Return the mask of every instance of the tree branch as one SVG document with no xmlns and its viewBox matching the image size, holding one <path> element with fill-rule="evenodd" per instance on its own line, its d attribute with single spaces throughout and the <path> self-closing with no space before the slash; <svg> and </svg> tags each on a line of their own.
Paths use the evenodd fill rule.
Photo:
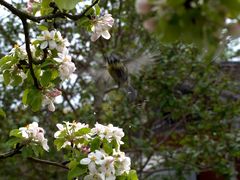
<svg viewBox="0 0 240 180">
<path fill-rule="evenodd" d="M 45 164 L 53 166 L 60 167 L 64 169 L 69 170 L 69 168 L 63 164 L 60 163 L 47 160 L 40 159 L 33 157 L 28 157 L 27 159 L 34 162 L 38 163 Z"/>
<path fill-rule="evenodd" d="M 80 14 L 76 15 L 72 15 L 65 12 L 57 12 L 54 14 L 52 14 L 44 16 L 40 16 L 36 17 L 31 15 L 26 12 L 20 10 L 16 8 L 12 5 L 3 0 L 0 0 L 0 4 L 5 7 L 14 14 L 22 19 L 28 19 L 34 22 L 38 22 L 38 23 L 42 20 L 50 20 L 56 18 L 64 18 L 66 17 L 72 20 L 78 20 L 86 16 L 84 15 L 94 6 L 100 1 L 98 0 L 94 1 L 91 5 L 84 10 Z"/>
<path fill-rule="evenodd" d="M 63 13 L 64 15 L 65 16 L 72 20 L 78 20 L 84 17 L 85 17 L 86 13 L 94 6 L 100 1 L 98 0 L 95 1 L 89 6 L 79 14 L 77 15 L 73 15 L 65 13 Z"/>
<path fill-rule="evenodd" d="M 27 20 L 25 18 L 21 18 L 24 30 L 25 39 L 26 49 L 27 54 L 29 62 L 29 66 L 30 72 L 34 82 L 34 84 L 37 89 L 41 89 L 41 88 L 35 75 L 33 67 L 33 61 L 34 61 L 31 53 L 30 44 L 29 30 Z"/>
<path fill-rule="evenodd" d="M 3 154 L 0 154 L 0 160 L 8 158 L 13 156 L 17 154 L 20 154 L 22 152 L 20 150 L 24 147 L 24 143 L 23 145 L 19 145 L 19 143 L 15 149 L 10 151 Z"/>
</svg>

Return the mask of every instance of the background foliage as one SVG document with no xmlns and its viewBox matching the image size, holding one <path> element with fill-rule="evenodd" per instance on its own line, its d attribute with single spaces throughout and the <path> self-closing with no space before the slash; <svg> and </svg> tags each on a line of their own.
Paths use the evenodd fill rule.
<svg viewBox="0 0 240 180">
<path fill-rule="evenodd" d="M 93 124 L 97 121 L 104 124 L 111 123 L 124 129 L 126 135 L 124 149 L 132 158 L 133 167 L 137 170 L 140 179 L 159 179 L 153 175 L 165 168 L 176 170 L 178 179 L 184 174 L 192 171 L 199 172 L 207 170 L 213 170 L 227 179 L 234 175 L 234 165 L 240 154 L 240 133 L 238 129 L 239 109 L 239 82 L 222 68 L 222 62 L 228 60 L 229 51 L 219 43 L 223 35 L 222 30 L 226 29 L 226 17 L 232 18 L 239 21 L 239 1 L 213 1 L 209 0 L 202 6 L 191 8 L 189 4 L 196 1 L 168 1 L 169 7 L 164 10 L 165 14 L 160 11 L 144 16 L 136 14 L 134 0 L 102 0 L 99 4 L 115 17 L 115 25 L 111 31 L 112 37 L 109 41 L 100 39 L 94 43 L 90 43 L 90 35 L 82 28 L 82 21 L 70 22 L 64 19 L 56 19 L 57 28 L 71 41 L 71 52 L 74 56 L 73 60 L 77 67 L 74 78 L 59 88 L 64 92 L 57 106 L 57 110 L 53 113 L 43 109 L 39 112 L 33 112 L 21 103 L 22 93 L 21 86 L 15 87 L 10 87 L 1 82 L 0 87 L 0 107 L 6 112 L 6 117 L 2 116 L 0 123 L 0 153 L 9 150 L 6 143 L 10 130 L 35 121 L 45 128 L 49 139 L 50 151 L 41 158 L 60 162 L 64 160 L 63 154 L 57 153 L 53 145 L 53 133 L 57 130 L 55 124 L 64 121 L 70 121 L 75 120 L 86 123 Z M 59 168 L 38 164 L 16 156 L 0 162 L 0 179 L 62 179 L 66 179 L 67 172 Z M 104 57 L 111 52 L 120 53 L 126 60 L 126 64 L 132 64 L 129 69 L 132 85 L 138 92 L 138 97 L 133 103 L 128 100 L 125 93 L 115 88 L 111 89 L 116 84 L 109 78 L 104 78 L 105 64 Z M 22 29 L 18 20 L 11 15 L 6 19 L 1 19 L 0 32 L 1 55 L 6 54 L 17 41 L 21 44 Z M 148 33 L 143 27 L 142 23 L 146 16 L 154 16 L 163 18 L 159 22 L 155 33 Z M 140 69 L 138 59 L 148 53 L 154 54 L 154 62 L 146 57 L 144 65 Z M 32 23 L 32 36 L 39 31 Z M 19 9 L 25 7 L 26 3 L 16 4 Z M 163 44 L 161 40 L 172 43 Z M 52 22 L 44 22 L 50 26 Z M 227 38 L 228 43 L 233 39 Z M 158 160 L 153 161 L 157 156 Z"/>
</svg>

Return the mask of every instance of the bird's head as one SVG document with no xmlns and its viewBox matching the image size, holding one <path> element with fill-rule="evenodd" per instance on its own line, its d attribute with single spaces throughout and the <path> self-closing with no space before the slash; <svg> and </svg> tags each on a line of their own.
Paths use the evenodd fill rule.
<svg viewBox="0 0 240 180">
<path fill-rule="evenodd" d="M 120 58 L 115 54 L 111 53 L 107 58 L 107 62 L 109 65 L 118 63 L 119 61 L 120 63 Z"/>
</svg>

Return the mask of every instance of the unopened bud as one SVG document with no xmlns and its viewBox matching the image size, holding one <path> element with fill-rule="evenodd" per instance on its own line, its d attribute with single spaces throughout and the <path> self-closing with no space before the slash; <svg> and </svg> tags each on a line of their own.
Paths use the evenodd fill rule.
<svg viewBox="0 0 240 180">
<path fill-rule="evenodd" d="M 135 7 L 138 14 L 146 14 L 151 11 L 152 5 L 147 1 L 149 0 L 136 0 Z"/>
<path fill-rule="evenodd" d="M 231 36 L 235 38 L 236 38 L 240 37 L 240 23 L 232 23 L 234 24 L 230 24 L 228 27 L 228 30 Z"/>
<path fill-rule="evenodd" d="M 156 23 L 157 23 L 155 18 L 150 18 L 146 20 L 145 20 L 143 24 L 144 28 L 149 32 L 154 32 L 156 28 Z"/>
</svg>

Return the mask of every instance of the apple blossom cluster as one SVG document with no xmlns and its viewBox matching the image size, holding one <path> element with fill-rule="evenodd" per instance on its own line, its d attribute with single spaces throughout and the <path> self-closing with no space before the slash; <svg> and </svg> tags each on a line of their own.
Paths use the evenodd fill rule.
<svg viewBox="0 0 240 180">
<path fill-rule="evenodd" d="M 25 127 L 23 127 L 19 128 L 19 132 L 23 138 L 30 141 L 30 142 L 34 142 L 35 143 L 40 144 L 45 151 L 49 151 L 49 147 L 47 143 L 48 141 L 44 136 L 45 132 L 43 128 L 41 127 L 39 127 L 37 122 L 34 122 L 30 124 Z"/>
<path fill-rule="evenodd" d="M 84 180 L 100 179 L 101 180 L 115 180 L 117 176 L 120 176 L 125 173 L 129 173 L 131 164 L 131 161 L 129 157 L 126 157 L 124 152 L 119 151 L 115 151 L 115 149 L 114 148 L 112 155 L 108 155 L 104 150 L 96 150 L 93 152 L 89 153 L 87 158 L 83 158 L 80 162 L 80 164 L 88 166 L 89 174 L 84 177 Z"/>
<path fill-rule="evenodd" d="M 58 76 L 60 80 L 63 81 L 70 78 L 71 74 L 76 70 L 75 64 L 74 64 L 67 48 L 69 46 L 69 42 L 65 39 L 64 39 L 59 31 L 55 30 L 47 31 L 49 30 L 44 30 L 41 35 L 36 38 L 30 45 L 30 49 L 33 60 L 33 69 L 37 79 L 40 83 L 40 89 L 39 87 L 40 94 L 42 101 L 41 100 L 43 106 L 48 106 L 48 111 L 55 111 L 54 101 L 55 97 L 61 95 L 61 91 L 54 89 L 55 84 L 54 82 Z M 22 45 L 15 45 L 13 49 L 9 53 L 9 54 L 2 58 L 0 62 L 0 69 L 3 74 L 5 84 L 15 86 L 22 84 L 28 85 L 32 83 L 31 79 L 31 73 L 29 73 L 31 67 L 29 62 L 25 44 Z M 27 93 L 33 95 L 37 92 L 33 89 L 34 93 Z M 25 104 L 29 104 L 29 101 L 26 101 Z M 47 69 L 48 65 L 51 69 Z M 31 91 L 27 88 L 27 92 Z M 34 97 L 30 97 L 31 99 Z"/>
<path fill-rule="evenodd" d="M 76 70 L 75 64 L 71 61 L 72 59 L 67 48 L 70 45 L 66 38 L 65 40 L 59 31 L 55 30 L 53 30 L 49 32 L 48 30 L 44 30 L 42 33 L 42 35 L 37 37 L 37 38 L 33 43 L 37 44 L 37 42 L 40 46 L 40 49 L 44 50 L 44 49 L 48 48 L 50 52 L 48 52 L 55 62 L 59 64 L 58 70 L 59 72 L 59 74 L 62 80 L 69 79 L 70 75 Z M 57 53 L 57 57 L 53 55 Z"/>
<path fill-rule="evenodd" d="M 120 145 L 124 143 L 120 140 L 123 138 L 124 134 L 123 130 L 110 124 L 106 126 L 98 123 L 96 123 L 94 128 L 90 129 L 88 125 L 80 123 L 74 121 L 73 123 L 67 122 L 62 123 L 64 124 L 57 124 L 58 131 L 54 135 L 55 139 L 55 144 L 58 150 L 63 149 L 61 148 L 71 149 L 73 148 L 78 150 L 85 157 L 81 158 L 78 163 L 82 165 L 86 165 L 87 171 L 84 177 L 84 180 L 90 180 L 94 179 L 105 180 L 115 180 L 119 176 L 127 175 L 131 168 L 131 162 L 130 158 L 125 155 L 125 153 L 120 150 Z"/>
<path fill-rule="evenodd" d="M 58 131 L 54 134 L 54 138 L 63 140 L 61 145 L 58 149 L 64 148 L 67 146 L 72 147 L 76 147 L 81 148 L 82 144 L 80 141 L 81 139 L 86 141 L 91 137 L 88 135 L 89 129 L 87 124 L 78 123 L 74 121 L 72 123 L 68 122 L 64 122 L 64 124 L 58 124 L 56 125 L 58 129 Z M 82 134 L 80 133 L 81 131 L 86 131 L 88 133 L 84 133 L 84 132 Z"/>
<path fill-rule="evenodd" d="M 92 20 L 92 26 L 91 31 L 92 29 L 93 33 L 90 40 L 95 41 L 101 36 L 105 39 L 110 39 L 111 36 L 109 32 L 109 29 L 112 28 L 112 27 L 114 23 L 114 19 L 113 19 L 111 14 L 105 14 L 105 15 L 98 17 L 96 17 L 96 18 Z"/>
</svg>

